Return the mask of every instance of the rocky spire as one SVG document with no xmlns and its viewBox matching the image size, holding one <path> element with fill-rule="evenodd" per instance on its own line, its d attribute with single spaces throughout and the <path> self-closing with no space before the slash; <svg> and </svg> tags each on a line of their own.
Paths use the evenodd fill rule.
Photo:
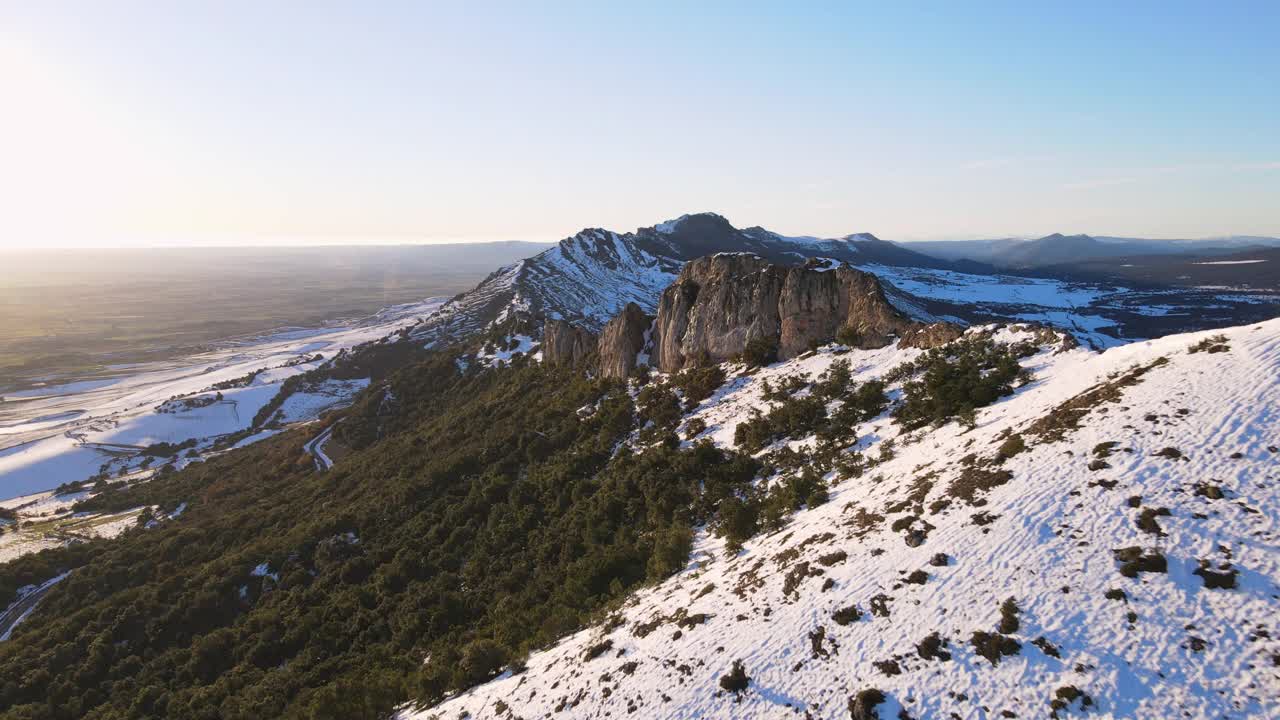
<svg viewBox="0 0 1280 720">
<path fill-rule="evenodd" d="M 598 344 L 599 365 L 602 376 L 621 379 L 628 377 L 637 364 L 640 353 L 644 350 L 653 318 L 645 313 L 636 303 L 628 303 L 623 310 L 606 324 L 601 333 Z"/>
</svg>

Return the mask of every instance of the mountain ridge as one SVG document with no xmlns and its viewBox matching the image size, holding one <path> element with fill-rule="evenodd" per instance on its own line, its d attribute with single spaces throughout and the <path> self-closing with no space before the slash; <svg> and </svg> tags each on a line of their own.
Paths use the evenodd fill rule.
<svg viewBox="0 0 1280 720">
<path fill-rule="evenodd" d="M 1207 255 L 1228 254 L 1256 247 L 1280 247 L 1280 238 L 1261 236 L 1229 236 L 1193 239 L 1154 239 L 1084 234 L 1065 234 L 1061 232 L 1035 238 L 1008 238 L 944 241 L 902 241 L 900 245 L 937 258 L 957 262 L 966 260 L 1006 269 L 1032 269 L 1060 264 L 1104 258 L 1155 255 Z"/>
<path fill-rule="evenodd" d="M 472 291 L 457 296 L 413 335 L 432 343 L 459 338 L 517 314 L 567 320 L 595 333 L 632 301 L 651 314 L 663 289 L 673 281 L 682 264 L 694 258 L 721 252 L 750 252 L 777 263 L 792 264 L 817 257 L 951 270 L 953 265 L 862 233 L 834 239 L 788 237 L 757 227 L 739 230 L 717 213 L 690 214 L 628 233 L 620 233 L 600 228 L 587 228 L 538 255 L 495 271 Z"/>
</svg>

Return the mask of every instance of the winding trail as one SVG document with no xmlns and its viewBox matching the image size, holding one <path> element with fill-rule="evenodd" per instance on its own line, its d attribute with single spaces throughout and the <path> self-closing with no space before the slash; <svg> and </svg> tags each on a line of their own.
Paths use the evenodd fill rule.
<svg viewBox="0 0 1280 720">
<path fill-rule="evenodd" d="M 0 635 L 0 641 L 8 641 L 12 633 L 30 614 L 42 598 L 55 585 L 70 574 L 69 570 L 46 581 L 33 591 L 12 604 L 0 614 L 0 628 L 4 628 Z"/>
<path fill-rule="evenodd" d="M 318 471 L 324 471 L 330 469 L 333 465 L 333 461 L 325 454 L 323 449 L 330 437 L 335 427 L 343 421 L 341 419 L 331 425 L 314 438 L 304 445 L 304 450 L 313 457 Z"/>
</svg>

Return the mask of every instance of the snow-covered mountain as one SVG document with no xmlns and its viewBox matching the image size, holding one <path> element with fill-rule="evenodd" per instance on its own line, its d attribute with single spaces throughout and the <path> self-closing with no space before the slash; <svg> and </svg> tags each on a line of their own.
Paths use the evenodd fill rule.
<svg viewBox="0 0 1280 720">
<path fill-rule="evenodd" d="M 684 216 L 625 234 L 597 228 L 586 229 L 538 255 L 495 271 L 473 290 L 457 297 L 415 332 L 415 336 L 432 340 L 443 338 L 457 339 L 517 313 L 570 321 L 596 331 L 631 302 L 652 313 L 662 290 L 672 282 L 685 262 L 701 256 L 724 252 L 749 252 L 779 263 L 822 257 L 865 264 L 942 269 L 954 266 L 862 233 L 835 239 L 785 236 L 756 227 L 738 230 L 722 217 L 711 212 Z"/>
<path fill-rule="evenodd" d="M 1280 319 L 1220 332 L 1172 336 L 1098 352 L 1064 347 L 1030 328 L 971 329 L 968 335 L 1023 348 L 1021 364 L 1032 376 L 1011 395 L 977 411 L 970 423 L 907 431 L 886 413 L 856 426 L 862 469 L 829 471 L 830 499 L 797 512 L 780 530 L 748 540 L 736 553 L 702 529 L 687 568 L 604 613 L 597 624 L 531 656 L 515 670 L 426 710 L 404 709 L 402 718 L 786 718 L 1280 717 L 1280 381 Z M 731 448 L 739 425 L 791 398 L 815 396 L 819 379 L 846 362 L 854 381 L 884 380 L 892 397 L 901 398 L 902 364 L 922 355 L 911 349 L 852 350 L 835 345 L 758 371 L 728 365 L 729 381 L 681 419 L 680 436 Z M 762 452 L 786 447 L 811 454 L 819 437 L 787 436 Z"/>
<path fill-rule="evenodd" d="M 1280 312 L 1280 294 L 1266 289 L 1130 286 L 1113 283 L 999 273 L 978 265 L 935 258 L 862 232 L 835 239 L 784 235 L 757 227 L 739 229 L 717 214 L 701 212 L 623 234 L 598 228 L 586 229 L 538 255 L 495 271 L 474 289 L 456 297 L 414 331 L 414 337 L 434 346 L 461 339 L 514 317 L 533 318 L 535 333 L 542 319 L 561 319 L 595 332 L 631 302 L 652 314 L 662 289 L 672 282 L 684 263 L 697 257 L 724 252 L 750 252 L 777 263 L 797 264 L 811 258 L 831 258 L 877 275 L 897 302 L 913 314 L 971 325 L 997 321 L 1046 323 L 1070 331 L 1080 340 L 1098 347 L 1171 333 L 1233 325 L 1269 318 Z"/>
</svg>

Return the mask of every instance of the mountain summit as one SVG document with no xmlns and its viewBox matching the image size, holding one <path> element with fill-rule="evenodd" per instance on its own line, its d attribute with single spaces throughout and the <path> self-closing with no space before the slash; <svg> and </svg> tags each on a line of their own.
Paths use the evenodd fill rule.
<svg viewBox="0 0 1280 720">
<path fill-rule="evenodd" d="M 494 272 L 473 290 L 454 298 L 441 312 L 416 331 L 415 336 L 430 341 L 456 339 L 517 314 L 567 320 L 595 332 L 631 302 L 652 314 L 660 294 L 676 277 L 684 263 L 698 257 L 727 252 L 749 252 L 777 264 L 799 264 L 810 258 L 826 258 L 863 264 L 946 269 L 950 264 L 881 240 L 869 234 L 854 234 L 838 239 L 786 236 L 757 227 L 737 229 L 719 214 L 706 212 L 686 215 L 627 233 L 591 227 L 559 242 L 558 246 Z"/>
</svg>

